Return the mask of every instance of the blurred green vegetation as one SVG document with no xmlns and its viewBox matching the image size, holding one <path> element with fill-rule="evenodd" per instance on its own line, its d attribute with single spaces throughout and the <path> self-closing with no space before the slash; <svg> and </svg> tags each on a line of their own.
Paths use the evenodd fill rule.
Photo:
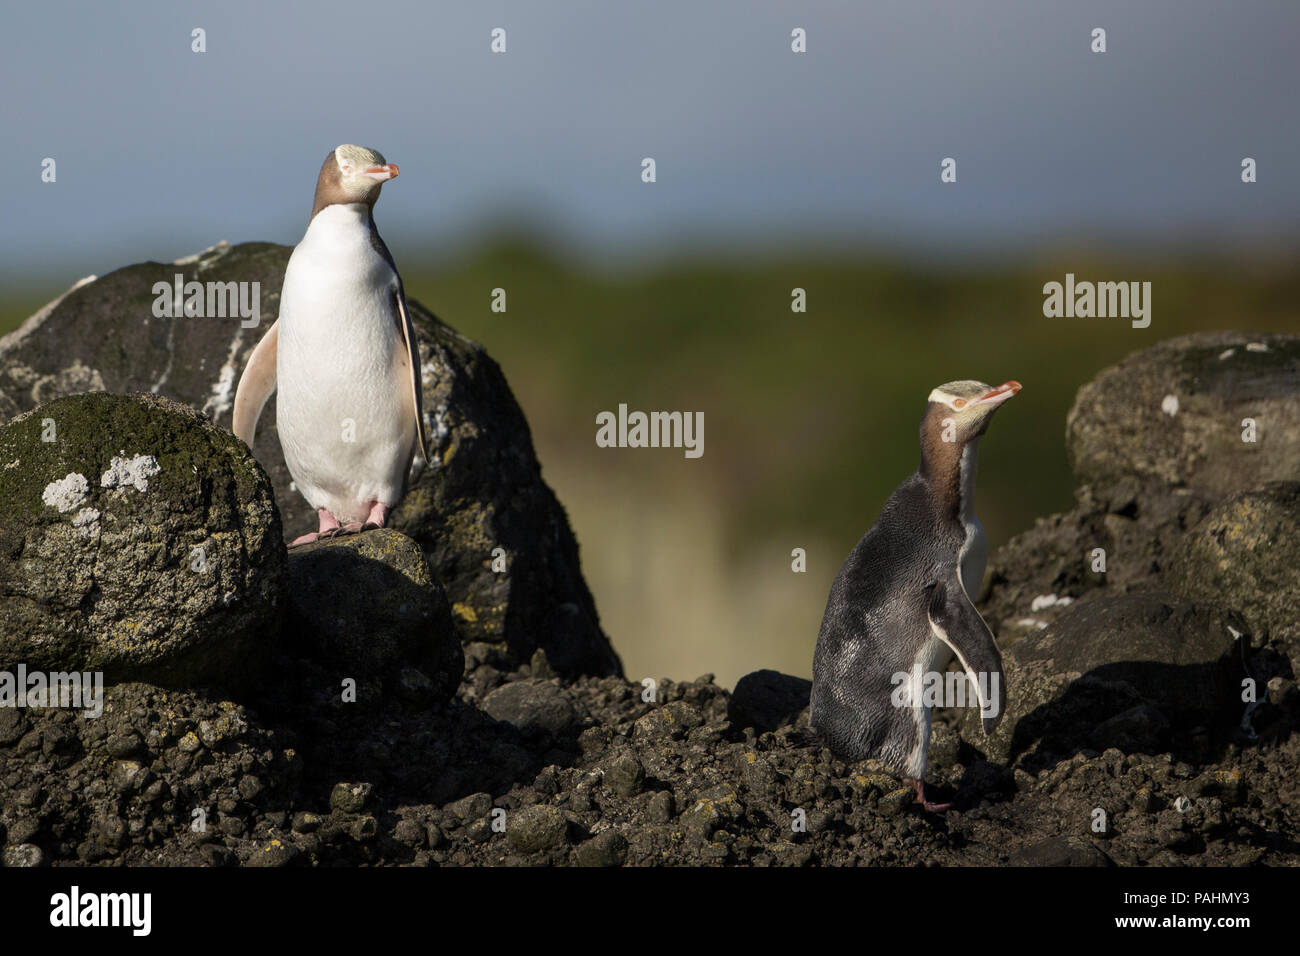
<svg viewBox="0 0 1300 956">
<path fill-rule="evenodd" d="M 595 412 L 626 402 L 630 408 L 704 410 L 707 454 L 691 463 L 667 451 L 599 452 L 665 473 L 656 480 L 707 478 L 728 490 L 728 530 L 736 549 L 748 548 L 780 527 L 818 529 L 851 546 L 887 495 L 917 464 L 917 427 L 930 387 L 953 379 L 976 378 L 995 384 L 1016 377 L 1026 389 L 1000 413 L 985 442 L 981 463 L 980 501 L 990 533 L 1003 537 L 1070 503 L 1072 486 L 1064 448 L 1064 420 L 1076 390 L 1102 368 L 1160 339 L 1203 329 L 1290 330 L 1300 329 L 1300 272 L 1280 269 L 1251 275 L 1217 262 L 1149 263 L 1074 256 L 1055 265 L 957 272 L 870 261 L 788 258 L 743 265 L 682 262 L 645 274 L 586 274 L 525 245 L 501 243 L 442 275 L 408 277 L 408 290 L 464 333 L 482 342 L 505 369 L 536 431 L 571 453 L 594 457 Z M 1143 331 L 1120 319 L 1046 319 L 1042 314 L 1042 283 L 1062 279 L 1068 270 L 1080 279 L 1152 281 L 1153 322 Z M 491 289 L 506 288 L 508 312 L 490 312 Z M 807 290 L 808 313 L 791 313 L 791 289 Z"/>
<path fill-rule="evenodd" d="M 923 266 L 874 256 L 768 255 L 749 259 L 698 254 L 642 270 L 599 268 L 546 252 L 539 242 L 504 238 L 434 269 L 409 250 L 394 249 L 409 292 L 459 331 L 483 343 L 503 368 L 532 426 L 545 474 L 572 515 L 599 610 L 632 676 L 717 674 L 725 683 L 764 665 L 806 675 L 827 589 L 840 564 L 894 487 L 917 466 L 917 425 L 931 387 L 956 378 L 1023 382 L 1023 392 L 1000 411 L 981 447 L 978 509 L 994 549 L 1039 517 L 1070 506 L 1073 488 L 1064 445 L 1065 418 L 1077 389 L 1103 368 L 1158 340 L 1199 330 L 1300 331 L 1300 273 L 1291 265 L 1118 253 L 1040 252 L 1014 263 Z M 704 411 L 704 457 L 691 461 L 674 449 L 598 449 L 594 416 L 622 403 L 632 409 Z M 1049 319 L 1042 316 L 1042 286 L 1069 273 L 1081 280 L 1152 282 L 1152 326 L 1136 330 L 1124 319 Z M 15 288 L 11 282 L 0 299 L 0 331 L 7 331 L 64 287 Z M 791 574 L 790 551 L 808 549 L 808 573 Z M 791 312 L 791 289 L 806 289 L 807 313 Z M 491 312 L 492 289 L 506 289 L 507 312 Z"/>
</svg>

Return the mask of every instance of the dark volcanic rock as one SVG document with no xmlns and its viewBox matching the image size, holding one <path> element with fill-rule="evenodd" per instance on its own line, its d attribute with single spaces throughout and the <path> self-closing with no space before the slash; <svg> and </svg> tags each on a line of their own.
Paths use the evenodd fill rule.
<svg viewBox="0 0 1300 956">
<path fill-rule="evenodd" d="M 1165 578 L 1189 528 L 1196 527 L 1223 498 L 1278 480 L 1300 481 L 1300 335 L 1221 333 L 1199 333 L 1158 343 L 1105 370 L 1080 389 L 1067 420 L 1067 447 L 1080 484 L 1076 509 L 1041 519 L 990 557 L 990 590 L 981 609 L 1003 643 L 1013 643 L 1024 634 L 1056 619 L 1072 601 L 1099 587 L 1120 592 L 1171 588 Z M 1243 419 L 1254 420 L 1256 442 L 1243 441 Z"/>
<path fill-rule="evenodd" d="M 563 812 L 555 807 L 535 805 L 516 812 L 507 818 L 507 840 L 512 847 L 524 853 L 536 853 L 559 846 L 567 840 L 568 822 Z"/>
<path fill-rule="evenodd" d="M 289 551 L 289 605 L 292 610 L 287 625 L 294 648 L 347 676 L 399 678 L 406 663 L 420 668 L 427 681 L 408 675 L 404 685 L 411 694 L 438 705 L 449 699 L 461 682 L 464 655 L 455 635 L 448 603 L 418 544 L 399 532 L 387 528 L 328 538 Z"/>
<path fill-rule="evenodd" d="M 1023 848 L 1012 855 L 1010 862 L 1014 865 L 1027 866 L 1045 866 L 1106 867 L 1114 865 L 1106 854 L 1089 841 L 1081 837 L 1062 836 L 1052 838 L 1037 844 Z"/>
<path fill-rule="evenodd" d="M 445 589 L 461 640 L 497 643 L 512 663 L 526 664 L 539 646 L 560 675 L 621 673 L 621 664 L 600 629 L 594 603 L 580 572 L 577 546 L 563 509 L 541 477 L 528 426 L 500 370 L 480 346 L 455 332 L 414 300 L 409 304 L 420 338 L 427 432 L 432 464 L 415 466 L 407 499 L 392 515 L 392 525 L 420 543 Z M 263 243 L 218 246 L 172 264 L 142 263 L 78 285 L 0 341 L 0 421 L 58 396 L 89 391 L 154 391 L 194 406 L 228 429 L 236 386 L 252 349 L 275 319 L 289 247 Z M 152 315 L 155 282 L 171 283 L 178 272 L 188 281 L 261 283 L 261 325 L 245 329 L 238 318 L 157 318 Z M 314 512 L 290 486 L 276 431 L 274 397 L 261 417 L 256 452 L 271 478 L 286 540 L 316 528 Z"/>
<path fill-rule="evenodd" d="M 575 853 L 576 865 L 587 867 L 615 867 L 622 866 L 628 855 L 628 841 L 620 832 L 613 830 L 605 830 L 578 847 Z"/>
<path fill-rule="evenodd" d="M 554 682 L 534 679 L 510 682 L 488 694 L 482 704 L 483 710 L 492 717 L 510 724 L 525 732 L 543 732 L 554 735 L 562 733 L 570 728 L 577 718 L 576 711 L 563 692 Z"/>
<path fill-rule="evenodd" d="M 1275 482 L 1225 501 L 1188 533 L 1170 568 L 1168 580 L 1172 589 L 1190 598 L 1223 603 L 1238 610 L 1261 636 L 1296 629 L 1300 624 L 1300 482 Z"/>
<path fill-rule="evenodd" d="M 1169 487 L 1182 487 L 1219 499 L 1271 480 L 1297 480 L 1300 472 L 1300 336 L 1225 332 L 1190 335 L 1161 342 L 1134 354 L 1081 388 L 1067 420 L 1067 443 L 1075 472 L 1081 483 L 1104 485 L 1128 477 Z M 1243 441 L 1244 419 L 1255 421 L 1256 441 Z"/>
<path fill-rule="evenodd" d="M 730 702 L 730 718 L 739 727 L 751 726 L 759 733 L 773 731 L 783 726 L 794 725 L 802 712 L 808 707 L 811 690 L 811 681 L 770 670 L 760 670 L 743 676 L 737 683 Z"/>
<path fill-rule="evenodd" d="M 54 864 L 259 866 L 674 865 L 1297 865 L 1300 861 L 1300 696 L 1279 633 L 1289 598 L 1270 603 L 1264 589 L 1289 589 L 1292 490 L 1274 485 L 1226 502 L 1216 486 L 1169 488 L 1154 474 L 1095 472 L 1071 513 L 1050 517 L 997 553 L 985 612 L 1003 647 L 1010 709 L 992 742 L 952 710 L 939 715 L 931 740 L 930 795 L 954 804 L 942 818 L 916 805 L 913 791 L 872 761 L 843 762 L 801 730 L 808 682 L 764 671 L 745 676 L 731 696 L 708 676 L 689 682 L 659 681 L 652 696 L 617 676 L 572 675 L 611 661 L 573 625 L 587 615 L 560 511 L 538 480 L 513 403 L 489 360 L 426 316 L 426 376 L 439 462 L 417 481 L 418 546 L 394 530 L 345 537 L 293 552 L 286 632 L 263 675 L 229 699 L 129 682 L 106 687 L 103 717 L 91 720 L 69 710 L 0 708 L 0 842 L 4 865 Z M 99 388 L 134 361 L 128 340 L 101 316 L 133 314 L 125 291 L 163 266 L 81 287 L 64 304 L 114 347 L 86 349 L 65 330 L 44 340 L 40 319 L 0 352 L 43 342 L 52 363 L 0 361 L 0 395 L 16 407 L 64 389 Z M 166 489 L 187 504 L 155 520 L 198 523 L 222 498 L 208 471 L 162 468 L 146 477 L 134 448 L 112 449 L 109 489 L 88 480 L 85 494 L 110 497 L 117 509 Z M 147 350 L 177 358 L 162 383 L 185 382 L 222 404 L 251 340 L 225 326 L 200 355 L 189 338 L 209 331 L 145 322 Z M 0 522 L 0 541 L 64 540 L 77 510 L 58 511 L 84 493 L 64 466 L 29 487 L 13 484 L 0 470 L 0 498 L 14 489 L 29 513 L 17 532 Z M 285 252 L 270 246 L 229 249 L 185 268 L 232 279 L 265 276 Z M 427 704 L 456 669 L 426 662 L 450 630 L 450 603 L 465 638 L 465 681 L 444 707 Z M 122 545 L 134 574 L 172 575 L 173 552 L 131 550 L 157 532 L 151 523 Z M 1239 731 L 1241 656 L 1253 667 L 1269 652 L 1251 732 Z M 500 578 L 488 558 L 494 540 L 524 541 Z M 1246 603 L 1275 631 L 1269 648 L 1253 651 Z M 340 694 L 340 675 L 375 673 L 383 685 Z M 1166 579 L 1217 590 L 1172 598 Z M 241 445 L 220 468 L 257 470 Z M 438 575 L 459 582 L 446 605 L 436 597 Z M 556 596 L 532 592 L 558 573 Z M 1106 550 L 1106 570 L 1090 567 L 1094 548 Z M 283 562 L 278 528 L 263 535 Z M 542 508 L 515 527 L 516 508 Z M 105 515 L 119 515 L 96 500 L 102 539 Z M 1228 474 L 1202 461 L 1198 475 Z M 172 437 L 194 433 L 193 415 Z"/>
<path fill-rule="evenodd" d="M 1169 743 L 1166 732 L 1172 724 L 1185 733 L 1195 727 L 1231 727 L 1242 715 L 1239 693 L 1244 672 L 1242 641 L 1249 641 L 1249 627 L 1239 615 L 1211 605 L 1191 605 L 1158 593 L 1139 593 L 1096 597 L 1072 606 L 1052 625 L 1011 644 L 1002 653 L 1009 701 L 1007 713 L 992 737 L 984 737 L 975 708 L 962 713 L 962 737 L 995 760 L 1006 762 L 1035 747 L 1045 755 L 1065 756 L 1093 743 L 1153 748 Z"/>
<path fill-rule="evenodd" d="M 188 407 L 153 395 L 125 397 L 99 393 L 58 399 L 0 428 L 0 668 L 25 663 L 29 670 L 103 670 L 107 680 L 146 678 L 167 685 L 242 678 L 279 629 L 286 555 L 269 481 L 244 444 Z"/>
</svg>

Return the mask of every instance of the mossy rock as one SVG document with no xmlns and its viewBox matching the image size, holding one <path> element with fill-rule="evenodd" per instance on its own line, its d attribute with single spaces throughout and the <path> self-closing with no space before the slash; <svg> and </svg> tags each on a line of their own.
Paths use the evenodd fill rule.
<svg viewBox="0 0 1300 956">
<path fill-rule="evenodd" d="M 285 574 L 285 551 L 270 482 L 245 445 L 189 407 L 155 395 L 124 396 L 96 393 L 57 399 L 0 427 L 0 668 L 25 663 L 29 670 L 102 670 L 107 680 L 145 680 L 169 686 L 242 679 L 270 635 L 278 634 Z"/>
</svg>

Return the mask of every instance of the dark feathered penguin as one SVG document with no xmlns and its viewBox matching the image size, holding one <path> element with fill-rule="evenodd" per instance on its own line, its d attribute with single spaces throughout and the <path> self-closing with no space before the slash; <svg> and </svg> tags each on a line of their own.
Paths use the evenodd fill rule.
<svg viewBox="0 0 1300 956">
<path fill-rule="evenodd" d="M 926 770 L 931 711 L 924 687 L 926 675 L 942 675 L 954 654 L 976 690 L 986 733 L 992 733 L 1004 711 L 1005 695 L 1000 656 L 994 638 L 972 602 L 981 582 L 987 557 L 987 539 L 973 509 L 978 443 L 996 409 L 1022 388 L 1013 380 L 995 388 L 977 381 L 957 381 L 933 389 L 920 428 L 921 462 L 919 469 L 892 493 L 876 522 L 849 555 L 832 585 L 815 649 L 810 724 L 837 754 L 849 760 L 877 758 L 916 788 L 918 800 L 933 811 L 948 807 L 926 802 L 922 780 Z"/>
</svg>

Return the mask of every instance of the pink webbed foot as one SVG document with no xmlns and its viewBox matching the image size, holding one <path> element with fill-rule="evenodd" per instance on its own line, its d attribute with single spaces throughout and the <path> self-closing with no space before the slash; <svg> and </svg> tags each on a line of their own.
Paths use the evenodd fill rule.
<svg viewBox="0 0 1300 956">
<path fill-rule="evenodd" d="M 338 521 L 326 508 L 317 508 L 319 527 L 318 532 L 305 534 L 295 539 L 290 543 L 289 547 L 294 547 L 337 535 L 341 529 Z"/>
<path fill-rule="evenodd" d="M 385 526 L 388 513 L 388 506 L 376 501 L 370 504 L 371 506 L 366 520 L 362 525 L 362 530 L 381 528 Z"/>
<path fill-rule="evenodd" d="M 342 533 L 357 533 L 362 531 L 380 528 L 384 527 L 387 519 L 388 507 L 380 502 L 372 501 L 365 521 L 351 522 L 343 526 Z"/>
<path fill-rule="evenodd" d="M 940 804 L 930 802 L 925 796 L 925 791 L 924 784 L 921 780 L 912 778 L 904 778 L 904 781 L 911 784 L 915 790 L 917 797 L 916 802 L 922 805 L 924 809 L 931 812 L 940 813 L 948 811 L 952 805 L 951 803 L 944 803 Z"/>
</svg>

